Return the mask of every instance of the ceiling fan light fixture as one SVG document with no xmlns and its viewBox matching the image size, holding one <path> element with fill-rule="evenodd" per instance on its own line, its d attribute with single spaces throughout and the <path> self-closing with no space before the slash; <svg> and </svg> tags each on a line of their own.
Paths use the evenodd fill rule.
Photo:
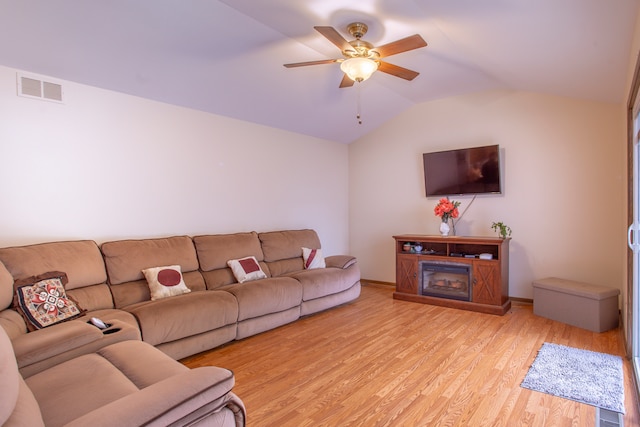
<svg viewBox="0 0 640 427">
<path fill-rule="evenodd" d="M 361 57 L 353 57 L 345 60 L 339 65 L 341 69 L 352 81 L 361 82 L 366 80 L 378 69 L 379 63 L 373 60 L 373 59 Z"/>
</svg>

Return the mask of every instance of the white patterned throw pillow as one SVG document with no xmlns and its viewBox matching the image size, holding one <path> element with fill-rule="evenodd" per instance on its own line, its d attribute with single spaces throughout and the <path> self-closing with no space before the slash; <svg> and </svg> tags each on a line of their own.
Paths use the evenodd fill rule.
<svg viewBox="0 0 640 427">
<path fill-rule="evenodd" d="M 151 295 L 151 300 L 157 300 L 171 296 L 180 295 L 186 293 L 191 292 L 184 282 L 180 265 L 172 265 L 170 266 L 155 267 L 142 270 L 143 273 L 148 283 Z"/>
<path fill-rule="evenodd" d="M 325 260 L 322 254 L 322 249 L 312 249 L 304 247 L 302 248 L 304 264 L 305 269 L 310 269 L 325 268 L 326 266 Z"/>
<path fill-rule="evenodd" d="M 226 264 L 231 268 L 236 279 L 239 283 L 243 283 L 249 281 L 267 278 L 266 274 L 262 270 L 257 260 L 254 256 L 249 256 L 241 259 L 229 260 Z"/>
</svg>

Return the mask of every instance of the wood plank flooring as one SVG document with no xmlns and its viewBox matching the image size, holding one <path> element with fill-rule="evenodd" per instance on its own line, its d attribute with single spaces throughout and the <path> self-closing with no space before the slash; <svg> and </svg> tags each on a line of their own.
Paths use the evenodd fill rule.
<svg viewBox="0 0 640 427">
<path fill-rule="evenodd" d="M 245 402 L 250 426 L 595 426 L 595 407 L 521 388 L 520 384 L 544 341 L 623 356 L 624 352 L 620 330 L 596 333 L 533 315 L 531 304 L 515 303 L 507 315 L 499 316 L 394 300 L 392 286 L 363 283 L 362 296 L 355 302 L 306 317 L 288 325 L 181 360 L 188 367 L 214 365 L 234 370 L 236 381 L 234 391 Z M 630 362 L 624 358 L 626 416 L 623 421 L 626 427 L 640 425 L 638 402 L 632 381 Z"/>
</svg>

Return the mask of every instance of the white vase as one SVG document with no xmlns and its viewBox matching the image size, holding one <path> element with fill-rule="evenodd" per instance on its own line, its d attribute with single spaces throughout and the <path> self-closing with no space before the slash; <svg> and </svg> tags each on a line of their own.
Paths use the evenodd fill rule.
<svg viewBox="0 0 640 427">
<path fill-rule="evenodd" d="M 449 232 L 450 232 L 450 228 L 447 222 L 442 221 L 440 225 L 440 229 L 439 229 L 442 236 L 448 236 Z"/>
</svg>

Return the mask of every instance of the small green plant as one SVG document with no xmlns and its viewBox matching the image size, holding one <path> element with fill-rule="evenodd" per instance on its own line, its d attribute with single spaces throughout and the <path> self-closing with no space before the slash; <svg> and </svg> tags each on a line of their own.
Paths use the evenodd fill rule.
<svg viewBox="0 0 640 427">
<path fill-rule="evenodd" d="M 512 232 L 511 228 L 502 222 L 493 222 L 491 226 L 491 228 L 495 231 L 499 233 L 500 237 L 504 239 L 508 236 L 511 236 Z"/>
</svg>

